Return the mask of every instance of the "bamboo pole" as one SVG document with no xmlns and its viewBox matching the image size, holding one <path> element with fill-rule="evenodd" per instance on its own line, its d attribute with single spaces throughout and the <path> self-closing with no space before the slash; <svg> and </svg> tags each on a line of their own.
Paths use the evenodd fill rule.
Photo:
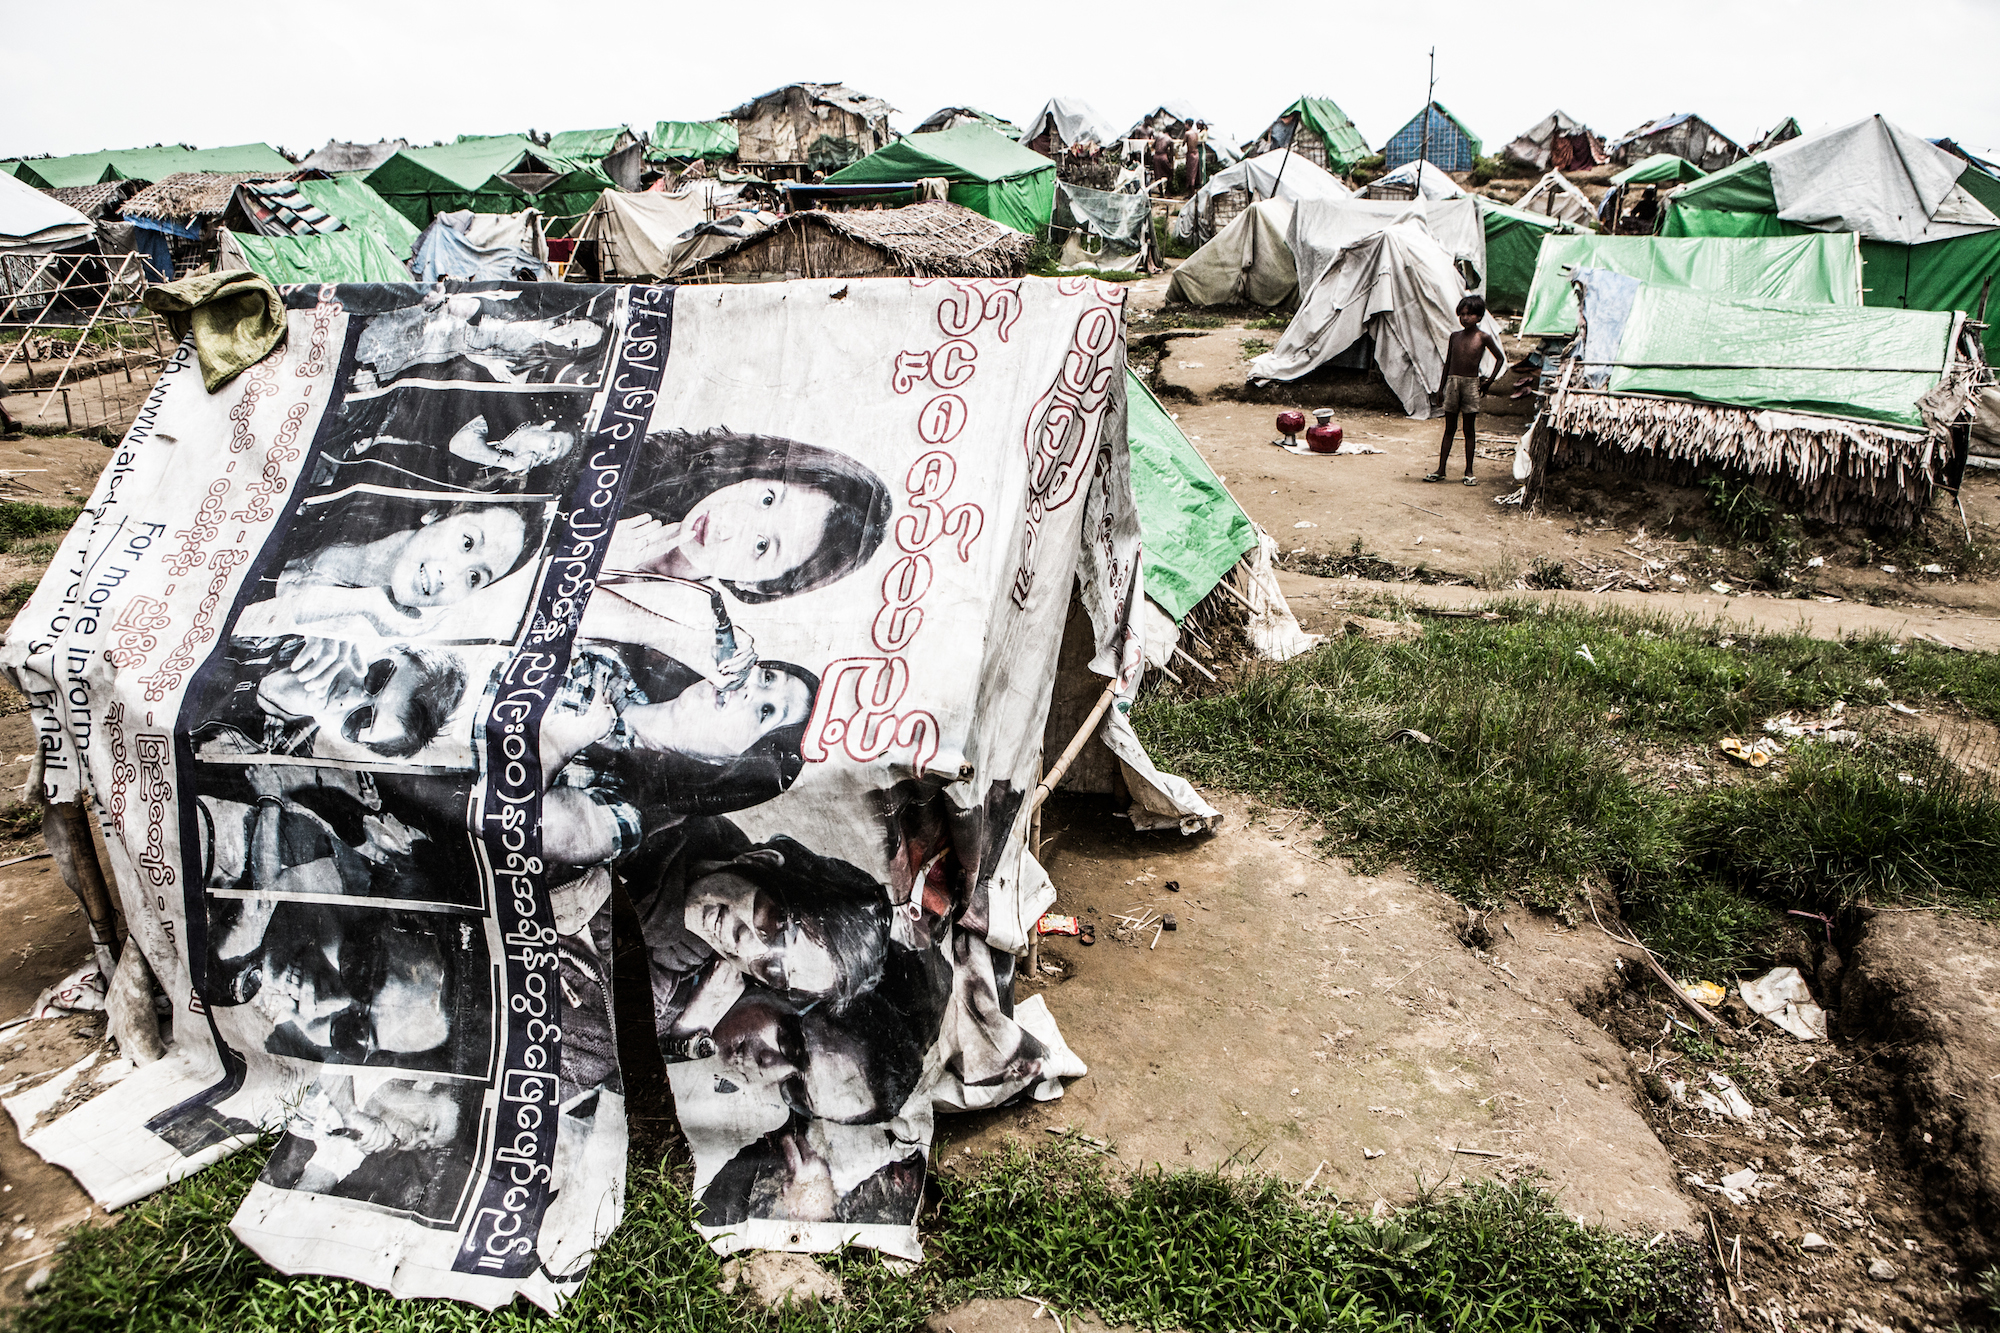
<svg viewBox="0 0 2000 1333">
<path fill-rule="evenodd" d="M 86 915 L 98 964 L 108 981 L 115 970 L 120 950 L 111 898 L 92 840 L 89 818 L 80 799 L 70 802 L 45 802 L 43 826 L 45 841 L 67 885 L 80 901 Z"/>
<path fill-rule="evenodd" d="M 1118 693 L 1116 679 L 1108 683 L 1080 728 L 1053 766 L 1049 768 L 1037 786 L 1031 800 L 1030 809 L 1037 812 L 1084 747 Z"/>
</svg>

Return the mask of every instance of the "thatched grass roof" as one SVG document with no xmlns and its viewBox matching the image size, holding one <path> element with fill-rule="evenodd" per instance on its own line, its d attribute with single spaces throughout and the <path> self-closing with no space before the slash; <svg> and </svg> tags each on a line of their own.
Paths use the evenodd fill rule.
<svg viewBox="0 0 2000 1333">
<path fill-rule="evenodd" d="M 182 172 L 167 175 L 126 202 L 122 211 L 124 215 L 175 220 L 221 214 L 227 207 L 237 185 L 246 180 L 265 180 L 278 178 L 267 172 L 229 173 Z"/>
<path fill-rule="evenodd" d="M 93 219 L 108 215 L 121 201 L 145 187 L 147 183 L 142 181 L 115 180 L 80 186 L 47 188 L 44 193 Z"/>
<path fill-rule="evenodd" d="M 789 230 L 821 229 L 840 234 L 886 252 L 909 277 L 1017 277 L 1024 271 L 1032 238 L 960 205 L 944 201 L 927 201 L 896 208 L 836 212 L 813 210 L 792 214 L 771 229 L 710 257 L 710 262 Z"/>
</svg>

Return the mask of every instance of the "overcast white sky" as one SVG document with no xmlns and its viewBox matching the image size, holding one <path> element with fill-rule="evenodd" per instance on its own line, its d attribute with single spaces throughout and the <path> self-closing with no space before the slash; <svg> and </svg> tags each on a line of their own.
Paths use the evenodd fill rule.
<svg viewBox="0 0 2000 1333">
<path fill-rule="evenodd" d="M 1427 48 L 1438 47 L 1438 97 L 1494 149 L 1557 106 L 1611 136 L 1666 112 L 1694 111 L 1740 142 L 1794 114 L 1808 132 L 1878 112 L 1924 137 L 1949 135 L 1974 148 L 2000 148 L 2000 84 L 1989 68 L 2000 41 L 2000 0 L 1694 0 L 1651 6 L 1587 3 L 1569 7 L 1423 0 L 1386 4 L 1301 3 L 1005 4 L 740 0 L 706 4 L 579 0 L 444 5 L 425 0 L 218 0 L 192 8 L 132 0 L 0 1 L 0 66 L 8 70 L 0 117 L 0 157 L 183 142 L 202 147 L 262 140 L 302 154 L 331 138 L 436 140 L 464 134 L 711 118 L 756 94 L 793 80 L 843 81 L 900 108 L 892 123 L 905 130 L 942 105 L 970 104 L 1021 123 L 1055 93 L 1080 96 L 1121 129 L 1161 101 L 1184 97 L 1223 128 L 1252 137 L 1299 93 L 1333 97 L 1377 147 L 1422 106 Z"/>
</svg>

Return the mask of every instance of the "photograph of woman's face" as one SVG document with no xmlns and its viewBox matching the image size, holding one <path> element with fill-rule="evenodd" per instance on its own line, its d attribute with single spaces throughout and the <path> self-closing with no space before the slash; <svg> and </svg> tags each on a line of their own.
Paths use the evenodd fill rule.
<svg viewBox="0 0 2000 1333">
<path fill-rule="evenodd" d="M 693 577 L 721 579 L 736 583 L 759 583 L 778 579 L 809 560 L 822 542 L 834 505 L 830 497 L 813 487 L 766 480 L 745 480 L 720 488 L 699 501 L 682 520 L 683 541 L 678 551 Z"/>
<path fill-rule="evenodd" d="M 401 606 L 432 607 L 454 604 L 505 575 L 521 556 L 526 537 L 526 524 L 521 514 L 508 505 L 492 505 L 443 515 L 417 529 L 398 551 L 390 573 L 389 592 Z"/>
<path fill-rule="evenodd" d="M 810 713 L 814 699 L 807 683 L 793 673 L 760 664 L 736 687 L 720 690 L 708 680 L 697 681 L 661 707 L 669 711 L 674 750 L 691 757 L 722 763 L 746 752 L 770 731 L 805 722 Z"/>
</svg>

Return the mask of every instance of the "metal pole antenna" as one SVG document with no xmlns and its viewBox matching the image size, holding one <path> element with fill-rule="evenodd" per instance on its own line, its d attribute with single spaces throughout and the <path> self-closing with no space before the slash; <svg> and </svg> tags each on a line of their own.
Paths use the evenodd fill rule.
<svg viewBox="0 0 2000 1333">
<path fill-rule="evenodd" d="M 1428 144 L 1435 85 L 1435 48 L 1431 47 L 1429 54 L 1429 75 L 1426 100 L 1422 115 L 1422 124 L 1420 132 L 1420 150 L 1416 177 L 1417 197 L 1423 197 L 1422 176 L 1422 164 L 1428 160 Z"/>
</svg>

